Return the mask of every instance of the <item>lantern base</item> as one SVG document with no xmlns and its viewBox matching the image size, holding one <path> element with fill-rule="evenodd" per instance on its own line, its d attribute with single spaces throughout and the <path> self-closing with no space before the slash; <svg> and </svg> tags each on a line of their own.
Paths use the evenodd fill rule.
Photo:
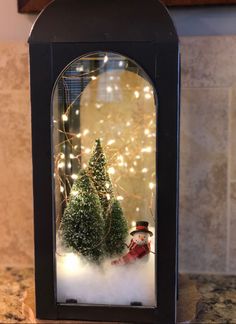
<svg viewBox="0 0 236 324">
<path fill-rule="evenodd" d="M 200 299 L 200 295 L 197 289 L 196 284 L 194 280 L 189 279 L 189 275 L 181 275 L 179 282 L 179 293 L 178 312 L 177 310 L 178 316 L 178 322 L 185 322 L 195 318 L 196 314 L 196 306 Z M 41 321 L 36 319 L 35 310 L 35 301 L 34 296 L 35 292 L 33 286 L 33 275 L 31 281 L 32 285 L 25 293 L 26 298 L 23 303 L 23 314 L 27 322 L 34 323 L 45 323 L 45 320 Z M 133 304 L 132 302 L 132 306 L 138 306 Z M 52 321 L 54 323 L 56 321 Z M 50 321 L 46 321 L 49 322 L 50 324 Z"/>
</svg>

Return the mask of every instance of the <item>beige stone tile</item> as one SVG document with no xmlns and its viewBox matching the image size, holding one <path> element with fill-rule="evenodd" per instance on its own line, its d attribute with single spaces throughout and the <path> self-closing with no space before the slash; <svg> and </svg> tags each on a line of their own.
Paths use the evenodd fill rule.
<svg viewBox="0 0 236 324">
<path fill-rule="evenodd" d="M 229 251 L 229 269 L 228 267 L 229 272 L 234 273 L 236 273 L 236 182 L 232 183 L 231 182 L 230 191 L 230 235 L 229 240 L 230 238 Z"/>
<path fill-rule="evenodd" d="M 230 36 L 220 37 L 214 36 L 208 37 L 185 37 L 181 38 L 182 69 L 182 87 L 227 87 L 232 85 L 236 80 L 236 36 Z"/>
<path fill-rule="evenodd" d="M 226 239 L 227 207 L 226 203 L 227 197 L 227 151 L 228 95 L 228 91 L 224 89 L 187 89 L 182 91 L 181 136 L 180 183 L 180 269 L 183 271 L 196 271 L 221 272 L 225 271 L 226 263 Z"/>
<path fill-rule="evenodd" d="M 32 177 L 31 154 L 30 108 L 29 105 L 29 95 L 28 91 L 10 91 L 8 92 L 0 92 L 0 108 L 1 124 L 0 133 L 1 143 L 0 166 L 1 189 L 0 196 L 0 248 L 1 264 L 12 265 L 23 264 L 28 265 L 32 265 L 33 235 L 32 196 Z"/>
<path fill-rule="evenodd" d="M 29 88 L 29 77 L 28 73 L 29 69 L 28 66 L 28 45 L 23 43 L 0 43 L 0 87 L 1 91 L 14 90 L 24 90 Z"/>
<path fill-rule="evenodd" d="M 236 180 L 236 84 L 235 86 L 231 88 L 231 98 L 230 117 L 230 154 L 229 158 L 230 160 L 230 179 L 232 180 Z"/>
</svg>

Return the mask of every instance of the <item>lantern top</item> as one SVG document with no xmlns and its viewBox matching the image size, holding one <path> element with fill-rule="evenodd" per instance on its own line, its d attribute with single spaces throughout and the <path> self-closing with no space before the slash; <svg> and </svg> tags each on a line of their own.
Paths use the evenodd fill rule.
<svg viewBox="0 0 236 324">
<path fill-rule="evenodd" d="M 41 12 L 33 27 L 29 39 L 29 43 L 63 43 L 94 42 L 176 42 L 178 38 L 173 22 L 167 10 L 159 0 L 105 0 L 101 1 L 95 0 L 54 0 Z"/>
</svg>

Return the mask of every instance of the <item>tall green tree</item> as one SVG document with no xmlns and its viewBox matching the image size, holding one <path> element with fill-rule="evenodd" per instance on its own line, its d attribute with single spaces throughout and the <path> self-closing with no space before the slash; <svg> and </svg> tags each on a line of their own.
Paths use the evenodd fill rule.
<svg viewBox="0 0 236 324">
<path fill-rule="evenodd" d="M 109 209 L 110 203 L 114 195 L 111 181 L 109 175 L 107 171 L 107 162 L 105 154 L 104 154 L 100 139 L 97 139 L 93 148 L 91 157 L 89 161 L 88 169 L 88 173 L 91 178 L 98 193 L 103 210 L 103 212 L 104 220 L 107 216 L 107 213 Z"/>
<path fill-rule="evenodd" d="M 113 199 L 110 211 L 105 221 L 105 249 L 106 253 L 109 257 L 116 256 L 122 254 L 125 248 L 125 243 L 128 233 L 128 226 L 121 207 L 119 202 L 117 199 Z"/>
<path fill-rule="evenodd" d="M 84 170 L 81 170 L 71 189 L 69 200 L 64 212 L 61 223 L 61 229 L 62 239 L 66 246 L 72 248 L 80 253 L 90 261 L 99 262 L 102 258 L 104 254 L 104 228 L 105 226 L 102 214 L 103 212 L 98 194 L 90 178 Z"/>
</svg>

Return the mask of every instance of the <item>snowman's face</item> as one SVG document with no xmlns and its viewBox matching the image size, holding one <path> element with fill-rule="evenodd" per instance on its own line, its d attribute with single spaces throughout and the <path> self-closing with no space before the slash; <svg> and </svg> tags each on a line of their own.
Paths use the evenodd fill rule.
<svg viewBox="0 0 236 324">
<path fill-rule="evenodd" d="M 136 244 L 141 245 L 148 244 L 149 238 L 150 237 L 149 233 L 142 232 L 138 232 L 133 235 L 133 240 Z"/>
</svg>

